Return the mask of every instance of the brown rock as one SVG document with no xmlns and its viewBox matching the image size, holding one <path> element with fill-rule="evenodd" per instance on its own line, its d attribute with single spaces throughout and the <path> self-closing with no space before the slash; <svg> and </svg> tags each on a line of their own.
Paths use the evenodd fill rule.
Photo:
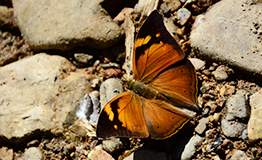
<svg viewBox="0 0 262 160">
<path fill-rule="evenodd" d="M 59 1 L 45 0 L 40 3 L 36 0 L 14 0 L 13 3 L 15 16 L 17 16 L 19 27 L 26 40 L 32 48 L 32 49 L 37 50 L 52 49 L 67 50 L 71 49 L 81 44 L 94 48 L 102 49 L 107 48 L 118 42 L 122 36 L 122 30 L 112 19 L 105 9 L 101 7 L 103 0 L 82 1 L 80 2 L 76 0 Z"/>
<path fill-rule="evenodd" d="M 93 151 L 92 156 L 92 160 L 114 160 L 114 158 L 109 154 L 105 151 L 101 149 L 95 149 L 95 151 Z"/>
<path fill-rule="evenodd" d="M 122 71 L 120 69 L 112 68 L 107 68 L 109 69 L 105 69 L 105 75 L 108 80 L 108 78 L 119 77 L 119 79 L 122 75 Z"/>
</svg>

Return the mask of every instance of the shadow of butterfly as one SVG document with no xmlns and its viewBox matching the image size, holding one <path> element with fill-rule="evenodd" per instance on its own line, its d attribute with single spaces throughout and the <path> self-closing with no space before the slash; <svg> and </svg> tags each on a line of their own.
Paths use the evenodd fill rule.
<svg viewBox="0 0 262 160">
<path fill-rule="evenodd" d="M 170 137 L 180 129 L 192 118 L 192 114 L 198 111 L 196 96 L 197 94 L 197 82 L 195 70 L 193 66 L 174 39 L 166 29 L 164 25 L 162 15 L 156 11 L 153 11 L 144 23 L 139 32 L 135 41 L 133 59 L 133 68 L 135 80 L 126 82 L 130 90 L 119 95 L 106 104 L 100 115 L 97 128 L 97 136 L 102 138 L 117 137 L 149 138 L 156 139 L 164 139 Z"/>
</svg>

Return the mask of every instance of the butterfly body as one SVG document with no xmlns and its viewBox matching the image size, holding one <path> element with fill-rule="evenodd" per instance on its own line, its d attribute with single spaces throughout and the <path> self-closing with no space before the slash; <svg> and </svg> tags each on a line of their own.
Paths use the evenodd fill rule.
<svg viewBox="0 0 262 160">
<path fill-rule="evenodd" d="M 135 81 L 127 81 L 127 82 L 129 89 L 130 89 L 140 96 L 148 99 L 155 99 L 168 100 L 165 97 L 156 90 L 153 88 L 145 84 Z"/>
<path fill-rule="evenodd" d="M 97 136 L 103 138 L 114 137 L 126 137 L 141 138 L 164 139 L 171 136 L 181 129 L 198 110 L 196 97 L 197 93 L 197 83 L 196 74 L 193 66 L 182 51 L 177 43 L 166 29 L 164 25 L 162 15 L 155 11 L 153 11 L 141 28 L 136 38 L 133 57 L 133 66 L 135 81 L 127 81 L 127 85 L 130 90 L 119 95 L 106 104 L 100 115 L 97 128 Z"/>
</svg>

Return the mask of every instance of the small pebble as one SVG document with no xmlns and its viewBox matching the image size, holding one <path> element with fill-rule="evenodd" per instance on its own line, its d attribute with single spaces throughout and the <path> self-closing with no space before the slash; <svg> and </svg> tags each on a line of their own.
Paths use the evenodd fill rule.
<svg viewBox="0 0 262 160">
<path fill-rule="evenodd" d="M 205 103 L 204 107 L 209 107 L 210 109 L 210 113 L 214 113 L 217 107 L 218 107 L 215 101 L 207 101 L 209 102 Z"/>
<path fill-rule="evenodd" d="M 191 13 L 188 9 L 184 8 L 180 8 L 177 12 L 178 25 L 179 23 L 181 26 L 185 25 L 191 16 Z"/>
<path fill-rule="evenodd" d="M 67 150 L 73 150 L 74 149 L 76 144 L 73 142 L 69 144 L 68 144 L 65 146 Z"/>
<path fill-rule="evenodd" d="M 184 160 L 190 159 L 194 154 L 196 151 L 195 144 L 201 144 L 203 142 L 204 138 L 199 136 L 200 135 L 194 135 L 189 141 L 186 145 L 183 152 L 182 151 L 181 159 Z"/>
<path fill-rule="evenodd" d="M 225 67 L 221 67 L 219 66 L 216 70 L 211 73 L 214 75 L 215 79 L 219 81 L 226 80 L 228 77 L 228 75 L 226 71 Z"/>
<path fill-rule="evenodd" d="M 31 147 L 39 145 L 39 140 L 35 139 L 37 140 L 33 140 L 28 143 L 27 144 L 28 147 Z"/>
<path fill-rule="evenodd" d="M 96 60 L 93 65 L 95 67 L 97 67 L 100 63 L 100 61 L 98 60 Z"/>
<path fill-rule="evenodd" d="M 75 53 L 74 56 L 75 60 L 77 61 L 80 66 L 88 65 L 88 64 L 90 61 L 91 59 L 92 61 L 93 57 L 94 56 L 83 53 Z"/>
<path fill-rule="evenodd" d="M 91 85 L 89 85 L 93 88 L 96 88 L 97 87 L 99 83 L 99 79 L 98 78 L 94 78 L 96 79 L 91 80 Z"/>
<path fill-rule="evenodd" d="M 203 134 L 206 129 L 207 125 L 209 121 L 209 119 L 207 118 L 202 118 L 199 120 L 199 124 L 196 126 L 195 130 L 197 133 L 201 135 L 202 134 Z"/>
<path fill-rule="evenodd" d="M 205 137 L 207 138 L 211 138 L 215 136 L 213 135 L 217 134 L 215 132 L 215 128 L 211 129 L 210 129 L 205 132 Z"/>
<path fill-rule="evenodd" d="M 203 108 L 202 111 L 202 115 L 208 115 L 210 110 L 210 108 Z"/>
<path fill-rule="evenodd" d="M 114 68 L 107 68 L 109 69 L 105 69 L 104 73 L 105 71 L 105 75 L 106 79 L 115 77 L 119 77 L 119 79 L 122 75 L 122 71 L 120 69 Z"/>
<path fill-rule="evenodd" d="M 205 152 L 208 152 L 209 153 L 213 150 L 212 145 L 213 144 L 208 144 L 205 148 Z"/>
<path fill-rule="evenodd" d="M 218 122 L 220 119 L 221 114 L 219 113 L 214 113 L 214 122 Z"/>
<path fill-rule="evenodd" d="M 103 68 L 110 68 L 115 67 L 116 68 L 120 68 L 120 65 L 118 63 L 114 63 L 110 62 L 108 63 L 102 63 L 101 66 Z"/>
<path fill-rule="evenodd" d="M 104 150 L 110 153 L 113 153 L 119 151 L 121 148 L 122 150 L 123 144 L 123 142 L 119 139 L 121 138 L 112 138 L 108 140 L 104 140 L 102 143 L 103 147 Z"/>
<path fill-rule="evenodd" d="M 166 3 L 162 3 L 160 6 L 160 9 L 163 14 L 167 14 L 170 10 L 170 8 Z"/>
<path fill-rule="evenodd" d="M 202 60 L 197 58 L 188 58 L 191 62 L 195 68 L 196 71 L 200 69 L 205 66 L 205 61 Z"/>
<path fill-rule="evenodd" d="M 244 129 L 241 136 L 243 140 L 248 140 L 248 133 L 247 129 Z"/>
<path fill-rule="evenodd" d="M 203 74 L 207 75 L 211 75 L 211 72 L 208 70 L 206 69 L 202 71 L 203 73 Z"/>
</svg>

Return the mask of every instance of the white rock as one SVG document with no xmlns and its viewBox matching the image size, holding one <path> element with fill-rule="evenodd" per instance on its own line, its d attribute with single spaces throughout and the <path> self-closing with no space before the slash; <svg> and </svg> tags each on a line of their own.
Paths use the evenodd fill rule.
<svg viewBox="0 0 262 160">
<path fill-rule="evenodd" d="M 204 66 L 205 66 L 205 61 L 202 60 L 197 58 L 188 58 L 191 62 L 192 64 L 195 68 L 195 70 L 198 70 Z"/>
<path fill-rule="evenodd" d="M 93 125 L 97 125 L 99 115 L 100 111 L 99 93 L 98 91 L 94 91 L 89 94 L 87 94 L 82 98 L 81 98 L 79 103 L 80 103 L 79 107 L 76 113 L 76 116 L 81 119 L 86 123 L 91 123 Z"/>
<path fill-rule="evenodd" d="M 204 138 L 199 136 L 200 135 L 194 135 L 190 140 L 185 147 L 183 152 L 181 156 L 181 160 L 190 160 L 192 156 L 193 156 L 196 151 L 195 144 L 197 143 L 201 144 L 203 142 Z"/>
</svg>

